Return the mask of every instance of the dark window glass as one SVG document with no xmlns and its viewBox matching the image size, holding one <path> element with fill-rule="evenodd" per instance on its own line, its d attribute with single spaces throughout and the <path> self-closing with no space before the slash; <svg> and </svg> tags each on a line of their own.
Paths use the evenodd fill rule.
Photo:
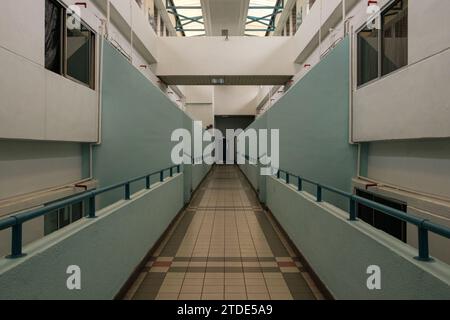
<svg viewBox="0 0 450 320">
<path fill-rule="evenodd" d="M 69 208 L 58 209 L 58 227 L 61 228 L 62 228 L 70 224 L 71 222 Z"/>
<path fill-rule="evenodd" d="M 371 30 L 363 30 L 359 32 L 358 37 L 358 85 L 361 85 L 377 78 L 378 76 L 378 68 L 379 46 L 379 34 L 378 30 L 375 29 Z"/>
<path fill-rule="evenodd" d="M 62 61 L 61 57 L 62 45 L 62 7 L 54 2 L 50 0 L 46 0 L 45 5 L 45 65 L 47 69 L 57 73 L 61 74 L 62 70 Z"/>
<path fill-rule="evenodd" d="M 93 61 L 94 37 L 92 32 L 82 23 L 80 23 L 80 28 L 67 28 L 66 58 L 67 75 L 93 88 L 93 79 L 94 65 Z"/>
<path fill-rule="evenodd" d="M 358 204 L 358 218 L 367 223 L 389 234 L 406 243 L 407 239 L 406 228 L 406 222 L 361 204 Z M 357 195 L 367 199 L 401 211 L 406 212 L 406 204 L 394 200 L 376 196 L 372 193 L 360 190 L 357 190 Z"/>
<path fill-rule="evenodd" d="M 58 211 L 56 210 L 44 216 L 44 234 L 47 235 L 52 233 L 58 230 Z"/>
<path fill-rule="evenodd" d="M 383 42 L 382 65 L 382 75 L 388 74 L 408 64 L 408 0 L 400 0 L 395 3 L 382 14 Z"/>
<path fill-rule="evenodd" d="M 72 207 L 72 222 L 74 222 L 81 219 L 83 216 L 83 206 L 82 202 L 78 202 L 80 203 L 73 204 Z"/>
</svg>

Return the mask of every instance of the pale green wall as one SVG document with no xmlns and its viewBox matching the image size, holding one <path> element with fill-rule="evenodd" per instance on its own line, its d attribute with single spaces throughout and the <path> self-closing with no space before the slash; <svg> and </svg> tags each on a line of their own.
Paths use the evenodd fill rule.
<svg viewBox="0 0 450 320">
<path fill-rule="evenodd" d="M 192 165 L 186 164 L 187 165 L 183 165 L 184 181 L 184 200 L 186 204 L 190 201 L 192 193 L 194 189 L 192 185 L 193 175 L 192 169 Z M 183 114 L 183 127 L 188 130 L 191 134 L 192 136 L 193 128 L 193 121 L 187 114 Z M 185 150 L 185 151 L 188 155 L 192 155 L 192 149 L 190 150 Z"/>
<path fill-rule="evenodd" d="M 430 263 L 417 261 L 413 258 L 417 255 L 417 250 L 361 221 L 355 222 L 348 221 L 348 214 L 325 203 L 318 204 L 313 197 L 299 192 L 273 177 L 268 177 L 267 182 L 267 204 L 288 235 L 335 298 L 340 299 L 450 299 L 450 269 L 448 265 L 438 261 Z M 366 270 L 369 265 L 378 265 L 381 269 L 381 290 L 368 290 L 366 283 L 368 276 Z"/>
<path fill-rule="evenodd" d="M 7 299 L 113 299 L 131 274 L 165 230 L 184 204 L 183 175 L 181 174 L 150 190 L 136 195 L 129 201 L 122 201 L 100 211 L 98 218 L 93 220 L 83 219 L 24 248 L 27 257 L 14 260 L 0 259 L 0 300 Z M 81 269 L 82 291 L 69 291 L 66 286 L 66 270 L 69 265 L 78 265 Z"/>
<path fill-rule="evenodd" d="M 200 164 L 202 165 L 195 165 L 191 166 L 192 168 L 192 182 L 193 190 L 197 189 L 197 188 L 205 177 L 209 171 L 211 167 L 205 164 Z"/>
<path fill-rule="evenodd" d="M 242 171 L 246 176 L 253 188 L 257 191 L 258 191 L 261 185 L 259 181 L 260 173 L 259 169 L 257 165 L 245 164 L 244 165 L 240 165 L 240 168 Z"/>
<path fill-rule="evenodd" d="M 327 56 L 296 84 L 270 109 L 261 117 L 257 119 L 251 128 L 280 129 L 280 165 L 282 169 L 309 179 L 347 191 L 351 191 L 351 179 L 356 175 L 357 147 L 349 144 L 349 42 L 346 38 Z M 324 199 L 346 209 L 347 202 L 324 191 Z M 311 187 L 305 184 L 307 190 L 314 191 Z M 259 182 L 264 186 L 264 178 Z M 262 191 L 262 201 L 266 193 Z"/>
<path fill-rule="evenodd" d="M 113 184 L 171 166 L 171 150 L 176 143 L 170 141 L 173 130 L 180 128 L 192 129 L 192 120 L 178 108 L 157 88 L 134 67 L 114 48 L 107 41 L 105 44 L 103 57 L 102 116 L 102 140 L 100 145 L 94 147 L 93 160 L 93 172 L 94 178 L 98 179 L 101 187 Z M 122 198 L 124 193 L 120 190 L 100 197 L 99 206 L 102 207 Z M 186 183 L 186 200 L 189 196 L 189 181 L 191 174 L 187 166 Z M 134 189 L 144 186 L 143 182 L 134 185 Z M 159 178 L 155 175 L 154 181 Z"/>
</svg>

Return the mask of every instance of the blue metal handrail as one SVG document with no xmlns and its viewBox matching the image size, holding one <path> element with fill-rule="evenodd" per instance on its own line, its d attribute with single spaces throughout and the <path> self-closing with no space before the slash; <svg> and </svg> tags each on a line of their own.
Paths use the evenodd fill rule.
<svg viewBox="0 0 450 320">
<path fill-rule="evenodd" d="M 295 175 L 283 170 L 279 170 L 277 173 L 277 178 L 281 180 L 281 174 L 284 173 L 286 183 L 291 185 L 291 178 L 297 179 L 297 186 L 299 191 L 303 191 L 303 182 L 310 183 L 316 187 L 316 202 L 322 202 L 322 190 L 327 190 L 344 197 L 349 200 L 349 221 L 357 221 L 357 204 L 361 204 L 384 213 L 388 215 L 417 226 L 418 230 L 418 249 L 419 255 L 415 259 L 422 261 L 431 261 L 429 251 L 428 232 L 433 232 L 433 233 L 444 237 L 450 239 L 450 228 L 442 225 L 436 224 L 426 219 L 421 218 L 387 206 L 338 189 L 333 187 L 327 186 L 305 178 Z"/>
<path fill-rule="evenodd" d="M 96 211 L 95 200 L 96 196 L 100 195 L 109 191 L 115 190 L 120 188 L 124 188 L 124 200 L 131 200 L 131 184 L 145 179 L 146 183 L 146 189 L 150 189 L 151 185 L 150 180 L 152 176 L 159 175 L 160 182 L 164 182 L 164 175 L 168 170 L 170 177 L 173 177 L 175 168 L 178 174 L 181 172 L 181 165 L 176 165 L 158 171 L 109 186 L 85 192 L 81 194 L 69 197 L 40 208 L 17 214 L 0 220 L 0 231 L 11 228 L 12 229 L 11 254 L 7 258 L 17 258 L 22 257 L 25 255 L 22 251 L 23 247 L 22 240 L 22 227 L 23 223 L 48 214 L 58 209 L 85 200 L 89 200 L 89 211 L 87 217 L 91 219 L 96 218 Z"/>
</svg>

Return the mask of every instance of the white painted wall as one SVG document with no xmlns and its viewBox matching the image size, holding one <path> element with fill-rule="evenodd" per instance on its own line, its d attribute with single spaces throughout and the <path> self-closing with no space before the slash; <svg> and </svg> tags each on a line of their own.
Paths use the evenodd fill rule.
<svg viewBox="0 0 450 320">
<path fill-rule="evenodd" d="M 406 67 L 360 88 L 355 91 L 353 114 L 354 140 L 358 142 L 365 141 L 450 137 L 450 92 L 447 87 L 450 82 L 450 73 L 447 66 L 450 66 L 450 27 L 445 27 L 450 23 L 443 12 L 450 13 L 450 1 L 429 1 L 409 0 L 409 38 L 408 43 L 410 64 Z"/>
<path fill-rule="evenodd" d="M 259 87 L 257 86 L 216 86 L 214 89 L 214 115 L 255 115 L 258 101 Z"/>
<path fill-rule="evenodd" d="M 97 141 L 98 113 L 98 99 L 97 94 L 94 90 L 46 70 L 44 66 L 44 16 L 45 0 L 26 0 L 18 2 L 13 0 L 4 0 L 0 12 L 0 77 L 0 95 L 2 99 L 0 103 L 0 138 L 66 141 L 93 142 Z"/>
<path fill-rule="evenodd" d="M 450 137 L 450 92 L 447 87 L 450 82 L 450 73 L 445 66 L 450 66 L 450 49 L 444 52 L 409 66 L 382 79 L 365 86 L 357 90 L 354 95 L 354 141 L 394 140 L 399 139 L 432 138 Z"/>
<path fill-rule="evenodd" d="M 409 30 L 408 55 L 409 63 L 413 63 L 450 47 L 450 21 L 449 17 L 450 7 L 450 1 L 434 0 L 409 0 L 409 26 Z"/>
<path fill-rule="evenodd" d="M 158 64 L 154 66 L 154 72 L 159 76 L 187 75 L 191 76 L 196 75 L 200 76 L 219 75 L 223 76 L 248 75 L 290 75 L 295 74 L 297 69 L 288 46 L 290 38 L 286 37 L 230 37 L 227 42 L 224 37 L 193 37 L 181 38 L 168 37 L 159 39 L 158 58 Z"/>
<path fill-rule="evenodd" d="M 194 120 L 198 121 L 202 121 L 202 127 L 204 128 L 210 125 L 214 125 L 214 115 L 213 104 L 187 104 L 186 107 L 186 113 Z"/>
<path fill-rule="evenodd" d="M 416 191 L 443 197 L 450 199 L 450 139 L 440 139 L 436 140 L 428 140 L 372 142 L 369 147 L 368 160 L 368 177 L 375 180 L 399 186 Z"/>
<path fill-rule="evenodd" d="M 45 142 L 31 141 L 20 141 L 0 140 L 0 199 L 3 199 L 36 191 L 61 186 L 78 181 L 83 180 L 82 164 L 82 146 L 78 143 Z"/>
<path fill-rule="evenodd" d="M 214 87 L 212 86 L 180 86 L 179 88 L 183 93 L 186 98 L 186 103 L 191 104 L 212 104 L 213 102 Z"/>
</svg>

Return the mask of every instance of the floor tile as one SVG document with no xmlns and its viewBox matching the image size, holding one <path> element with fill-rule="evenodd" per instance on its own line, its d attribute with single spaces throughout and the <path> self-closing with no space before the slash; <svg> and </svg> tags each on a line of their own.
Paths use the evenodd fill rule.
<svg viewBox="0 0 450 320">
<path fill-rule="evenodd" d="M 216 300 L 256 300 L 323 299 L 323 296 L 305 269 L 274 221 L 261 207 L 249 184 L 237 167 L 231 166 L 217 166 L 202 184 L 184 213 L 175 222 L 153 255 L 146 263 L 138 279 L 131 287 L 125 298 L 139 300 L 157 299 L 162 300 L 197 300 L 201 299 Z"/>
</svg>

